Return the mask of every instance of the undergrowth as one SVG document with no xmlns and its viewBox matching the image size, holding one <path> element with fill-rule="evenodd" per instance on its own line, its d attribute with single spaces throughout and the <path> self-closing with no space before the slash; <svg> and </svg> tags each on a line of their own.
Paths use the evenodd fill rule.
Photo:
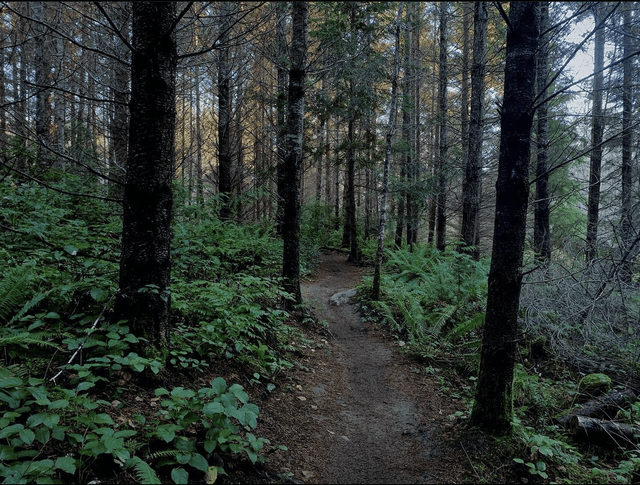
<svg viewBox="0 0 640 485">
<path fill-rule="evenodd" d="M 448 417 L 463 425 L 470 414 L 475 391 L 473 384 L 478 371 L 482 328 L 486 303 L 488 260 L 477 262 L 465 254 L 448 249 L 442 253 L 430 245 L 416 244 L 412 248 L 386 249 L 382 280 L 382 300 L 373 302 L 367 298 L 372 278 L 365 278 L 360 288 L 362 317 L 389 328 L 404 351 L 425 365 L 424 372 L 433 376 L 440 383 L 439 390 L 445 396 L 460 399 L 465 409 Z M 521 311 L 523 333 L 519 345 L 513 385 L 515 416 L 512 435 L 501 438 L 482 437 L 489 442 L 485 452 L 476 453 L 471 458 L 476 480 L 490 483 L 496 481 L 519 481 L 535 483 L 635 483 L 640 475 L 640 453 L 635 449 L 614 449 L 576 442 L 567 429 L 559 424 L 558 417 L 579 406 L 587 397 L 581 395 L 579 383 L 582 376 L 549 345 L 549 331 L 556 332 L 561 323 L 553 316 L 571 310 L 567 305 L 547 310 L 546 316 L 554 325 L 534 327 L 527 318 L 540 316 L 541 300 L 526 300 L 536 313 L 529 312 L 525 306 Z M 631 403 L 630 408 L 620 408 L 617 419 L 635 426 L 640 422 L 640 403 Z M 575 291 L 574 286 L 564 290 L 558 284 L 557 288 L 552 285 L 546 289 L 539 285 L 534 288 L 551 301 L 566 291 Z M 636 302 L 628 297 L 627 308 Z M 565 320 L 563 330 L 567 332 L 568 324 Z"/>
<path fill-rule="evenodd" d="M 276 447 L 257 434 L 259 408 L 248 399 L 250 390 L 215 375 L 219 364 L 234 365 L 256 392 L 269 393 L 275 388 L 271 381 L 278 373 L 295 365 L 295 355 L 307 342 L 280 304 L 290 296 L 282 291 L 279 277 L 282 247 L 269 224 L 221 222 L 216 216 L 219 204 L 215 199 L 191 206 L 181 199 L 182 189 L 176 184 L 176 213 L 173 227 L 172 308 L 173 332 L 168 346 L 158 351 L 147 348 L 145 340 L 132 334 L 126 321 L 113 321 L 111 314 L 118 276 L 121 210 L 114 202 L 70 196 L 6 177 L 0 181 L 1 218 L 0 245 L 0 475 L 4 483 L 86 483 L 96 477 L 145 483 L 206 481 L 212 484 L 218 475 L 226 472 L 214 456 L 244 456 L 251 464 L 265 461 L 266 452 Z M 81 179 L 67 173 L 48 182 L 68 193 L 84 191 Z M 316 246 L 311 243 L 305 253 L 305 266 L 312 269 Z M 194 384 L 180 386 L 176 381 Z M 204 383 L 202 376 L 212 376 Z"/>
<path fill-rule="evenodd" d="M 406 246 L 398 250 L 386 250 L 386 260 L 381 283 L 383 298 L 379 301 L 364 300 L 362 311 L 371 318 L 383 322 L 402 342 L 408 352 L 425 360 L 446 360 L 453 364 L 453 356 L 466 372 L 474 372 L 478 364 L 477 349 L 481 341 L 477 332 L 484 322 L 484 308 L 486 301 L 487 261 L 476 262 L 470 256 L 451 250 L 441 252 L 427 244 L 416 244 L 411 248 Z M 362 285 L 366 288 L 371 286 L 371 278 L 365 278 Z"/>
</svg>

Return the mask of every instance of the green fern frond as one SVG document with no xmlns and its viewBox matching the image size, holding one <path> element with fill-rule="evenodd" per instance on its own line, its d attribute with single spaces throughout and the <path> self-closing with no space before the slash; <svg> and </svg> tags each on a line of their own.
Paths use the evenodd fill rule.
<svg viewBox="0 0 640 485">
<path fill-rule="evenodd" d="M 429 332 L 434 335 L 439 335 L 442 331 L 443 328 L 456 311 L 457 311 L 458 307 L 457 305 L 448 305 L 442 309 L 439 313 L 434 315 L 438 315 L 437 320 L 433 323 L 429 329 Z"/>
<path fill-rule="evenodd" d="M 46 297 L 47 293 L 38 293 L 22 306 L 22 307 L 10 320 L 7 325 L 9 326 L 18 321 L 33 308 L 38 304 Z"/>
<path fill-rule="evenodd" d="M 161 450 L 159 451 L 155 452 L 148 455 L 146 457 L 147 460 L 152 461 L 156 460 L 160 458 L 175 457 L 185 452 L 178 450 Z"/>
<path fill-rule="evenodd" d="M 155 471 L 143 460 L 137 456 L 133 456 L 133 457 L 127 460 L 125 464 L 125 469 L 134 468 L 136 473 L 136 477 L 140 484 L 162 484 Z"/>
<path fill-rule="evenodd" d="M 11 318 L 16 307 L 23 305 L 25 301 L 27 292 L 31 278 L 31 268 L 26 266 L 21 266 L 8 271 L 0 281 L 0 324 L 6 324 Z"/>
<path fill-rule="evenodd" d="M 470 332 L 479 328 L 484 324 L 485 316 L 484 312 L 477 313 L 470 319 L 460 323 L 453 328 L 450 332 L 448 332 L 445 338 L 449 341 L 454 341 L 459 339 Z"/>
<path fill-rule="evenodd" d="M 0 346 L 15 345 L 33 345 L 41 347 L 47 347 L 52 348 L 56 350 L 60 350 L 60 347 L 56 344 L 43 339 L 41 336 L 25 332 L 7 337 L 0 337 Z"/>
</svg>

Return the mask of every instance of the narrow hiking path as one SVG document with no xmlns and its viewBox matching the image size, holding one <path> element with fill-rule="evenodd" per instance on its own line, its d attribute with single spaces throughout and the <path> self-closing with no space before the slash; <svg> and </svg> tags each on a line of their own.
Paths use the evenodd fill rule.
<svg viewBox="0 0 640 485">
<path fill-rule="evenodd" d="M 455 483 L 471 477 L 462 450 L 443 437 L 452 422 L 447 417 L 463 406 L 447 395 L 434 377 L 420 371 L 419 366 L 400 353 L 397 344 L 376 327 L 362 322 L 354 303 L 330 304 L 330 297 L 340 291 L 353 289 L 361 279 L 362 269 L 346 262 L 346 254 L 322 252 L 320 267 L 313 278 L 303 283 L 303 296 L 317 318 L 328 323 L 325 339 L 320 334 L 312 349 L 308 349 L 303 360 L 308 372 L 296 372 L 288 392 L 268 400 L 262 407 L 263 425 L 274 436 L 273 441 L 287 446 L 289 450 L 275 453 L 268 467 L 278 474 L 292 473 L 292 480 L 312 483 Z"/>
</svg>

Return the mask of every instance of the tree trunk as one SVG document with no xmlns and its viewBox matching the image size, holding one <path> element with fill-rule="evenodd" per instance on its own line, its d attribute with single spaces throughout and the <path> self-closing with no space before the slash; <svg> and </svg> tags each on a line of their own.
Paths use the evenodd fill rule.
<svg viewBox="0 0 640 485">
<path fill-rule="evenodd" d="M 414 182 L 418 182 L 420 178 L 421 137 L 420 132 L 421 128 L 420 109 L 420 87 L 422 80 L 421 76 L 422 70 L 421 63 L 422 56 L 420 50 L 421 20 L 418 2 L 410 2 L 408 6 L 411 9 L 414 21 L 414 31 L 412 37 L 412 44 L 413 94 L 413 128 L 411 132 L 411 138 L 413 150 L 413 162 L 411 166 L 411 178 Z M 424 204 L 420 201 L 421 197 L 412 196 L 411 208 L 408 212 L 409 221 L 407 227 L 407 240 L 408 244 L 412 245 L 417 243 L 419 220 L 419 212 L 420 208 Z"/>
<path fill-rule="evenodd" d="M 218 73 L 217 77 L 218 97 L 218 187 L 221 200 L 220 219 L 224 221 L 231 217 L 231 200 L 232 192 L 231 169 L 232 162 L 231 141 L 231 95 L 230 54 L 228 44 L 228 30 L 231 24 L 230 19 L 232 6 L 230 2 L 221 2 L 222 15 L 220 39 L 221 47 L 218 53 Z"/>
<path fill-rule="evenodd" d="M 175 122 L 175 82 L 177 59 L 174 25 L 176 14 L 176 2 L 134 2 L 132 32 L 134 50 L 131 67 L 131 91 L 128 168 L 123 203 L 123 225 L 119 289 L 115 311 L 118 319 L 127 319 L 136 335 L 147 338 L 150 344 L 157 346 L 170 338 L 170 295 L 172 191 L 174 168 Z"/>
<path fill-rule="evenodd" d="M 379 300 L 381 295 L 381 276 L 384 247 L 384 237 L 386 228 L 387 210 L 387 198 L 389 186 L 392 140 L 395 127 L 398 77 L 399 66 L 400 35 L 402 20 L 403 2 L 399 2 L 398 11 L 395 29 L 395 45 L 391 95 L 389 114 L 386 137 L 385 158 L 383 172 L 383 179 L 380 200 L 380 216 L 377 239 L 377 248 L 373 280 L 372 285 L 372 300 Z"/>
<path fill-rule="evenodd" d="M 474 13 L 474 23 L 473 56 L 471 74 L 471 107 L 469 133 L 469 146 L 467 152 L 467 161 L 463 191 L 463 209 L 461 239 L 466 246 L 473 247 L 471 253 L 474 259 L 478 260 L 480 256 L 479 248 L 480 196 L 482 165 L 482 151 L 484 120 L 484 102 L 486 59 L 486 36 L 488 20 L 487 2 L 475 2 Z"/>
<path fill-rule="evenodd" d="M 551 259 L 550 224 L 550 204 L 548 186 L 549 179 L 548 166 L 549 139 L 548 126 L 548 101 L 543 101 L 537 111 L 537 140 L 536 163 L 536 184 L 534 214 L 534 250 L 537 255 L 547 265 Z M 545 100 L 547 96 L 545 87 L 548 81 L 548 39 L 541 41 L 537 62 L 537 87 L 539 98 Z M 541 2 L 541 32 L 546 31 L 548 24 L 548 18 L 549 2 Z"/>
<path fill-rule="evenodd" d="M 438 182 L 437 211 L 436 246 L 440 251 L 444 251 L 446 244 L 446 234 L 447 216 L 446 211 L 447 189 L 447 178 L 446 174 L 448 145 L 447 140 L 447 95 L 448 75 L 447 44 L 448 2 L 440 2 L 439 6 L 440 10 L 439 41 L 440 45 L 439 50 L 439 84 L 438 99 L 439 133 L 439 151 L 437 172 Z"/>
<path fill-rule="evenodd" d="M 302 300 L 300 285 L 300 221 L 301 215 L 300 182 L 302 169 L 303 143 L 303 125 L 305 108 L 305 92 L 308 12 L 308 2 L 293 2 L 293 23 L 291 53 L 291 66 L 289 74 L 286 151 L 284 162 L 285 197 L 284 201 L 283 238 L 284 242 L 283 255 L 283 272 L 284 288 L 294 299 L 286 301 L 286 308 L 291 311 L 295 305 L 301 304 Z"/>
<path fill-rule="evenodd" d="M 492 258 L 488 281 L 488 296 L 482 346 L 480 368 L 475 401 L 469 422 L 494 436 L 510 432 L 513 415 L 512 387 L 518 329 L 518 308 L 522 276 L 521 269 L 524 251 L 529 183 L 530 138 L 533 119 L 533 103 L 535 95 L 536 53 L 539 44 L 540 26 L 540 5 L 535 2 L 513 2 L 510 9 L 507 39 L 503 105 L 501 112 L 501 134 L 498 179 L 496 185 L 496 206 Z"/>
<path fill-rule="evenodd" d="M 277 102 L 276 106 L 277 114 L 277 142 L 276 153 L 277 157 L 276 174 L 277 196 L 276 223 L 276 232 L 282 236 L 284 218 L 284 209 L 286 188 L 285 185 L 285 173 L 284 162 L 286 146 L 286 141 L 285 139 L 287 127 L 286 122 L 287 98 L 286 88 L 287 80 L 286 58 L 287 52 L 287 44 L 285 31 L 287 2 L 276 2 L 276 57 L 277 79 Z"/>
<path fill-rule="evenodd" d="M 34 51 L 35 56 L 34 63 L 36 96 L 35 129 L 38 145 L 37 152 L 38 162 L 44 170 L 50 168 L 51 160 L 50 154 L 45 147 L 51 146 L 51 117 L 52 113 L 51 104 L 51 77 L 50 42 L 44 28 L 48 17 L 47 12 L 49 7 L 46 2 L 37 1 L 32 4 L 33 15 L 36 20 L 33 24 L 35 44 Z"/>
<path fill-rule="evenodd" d="M 413 64 L 415 60 L 413 46 L 414 31 L 417 20 L 416 12 L 417 2 L 410 2 L 407 6 L 407 14 L 405 22 L 405 73 L 402 85 L 403 94 L 402 113 L 402 137 L 404 141 L 406 151 L 405 162 L 405 174 L 406 180 L 405 187 L 406 241 L 410 247 L 413 243 L 413 238 L 417 223 L 415 205 L 415 198 L 413 192 L 416 179 L 416 171 L 415 167 L 416 161 L 414 152 L 415 146 L 415 95 L 415 78 L 416 70 Z"/>
<path fill-rule="evenodd" d="M 621 200 L 621 231 L 620 240 L 621 244 L 620 253 L 621 257 L 628 252 L 634 237 L 632 223 L 632 142 L 633 132 L 631 127 L 632 123 L 632 81 L 633 59 L 629 56 L 633 53 L 632 26 L 631 18 L 633 3 L 624 3 L 623 7 L 624 11 L 624 55 L 626 59 L 623 64 L 623 100 L 622 135 Z M 623 281 L 630 283 L 632 274 L 632 259 L 625 258 L 621 261 L 620 276 Z M 638 253 L 634 250 L 633 254 Z"/>
<path fill-rule="evenodd" d="M 400 191 L 400 196 L 397 200 L 397 208 L 396 227 L 394 241 L 395 248 L 399 250 L 402 246 L 403 234 L 404 226 L 405 202 L 404 191 Z M 406 176 L 405 163 L 400 163 L 400 168 L 399 181 L 404 184 L 406 181 Z"/>
<path fill-rule="evenodd" d="M 111 180 L 109 188 L 110 196 L 117 198 L 123 197 L 128 151 L 128 125 L 129 119 L 128 98 L 130 69 L 125 62 L 129 60 L 128 49 L 116 35 L 114 41 L 114 51 L 123 62 L 114 62 L 112 75 L 113 81 L 112 90 L 113 114 L 110 126 L 110 149 L 109 176 Z M 130 3 L 120 10 L 122 16 L 119 27 L 124 37 L 128 38 L 130 30 Z"/>
<path fill-rule="evenodd" d="M 461 6 L 462 10 L 463 20 L 462 29 L 463 27 L 462 54 L 461 85 L 460 89 L 461 103 L 461 140 L 462 156 L 463 160 L 468 159 L 469 129 L 469 60 L 470 55 L 469 48 L 469 43 L 470 19 L 473 6 L 472 2 L 463 2 Z"/>
<path fill-rule="evenodd" d="M 602 71 L 604 64 L 604 46 L 605 40 L 604 25 L 595 33 L 593 95 L 591 144 L 589 185 L 588 200 L 588 216 L 585 257 L 587 262 L 591 262 L 596 257 L 599 214 L 600 188 L 601 183 L 602 143 L 604 128 L 604 120 L 602 103 L 603 97 L 603 75 Z M 597 1 L 594 7 L 594 19 L 596 26 L 602 21 L 602 5 Z"/>
<path fill-rule="evenodd" d="M 347 178 L 345 208 L 345 219 L 343 231 L 343 247 L 348 247 L 350 251 L 348 261 L 353 262 L 359 262 L 359 251 L 357 237 L 356 208 L 355 193 L 355 108 L 351 108 L 349 114 L 347 137 Z M 351 82 L 351 94 L 353 97 L 353 82 Z"/>
</svg>

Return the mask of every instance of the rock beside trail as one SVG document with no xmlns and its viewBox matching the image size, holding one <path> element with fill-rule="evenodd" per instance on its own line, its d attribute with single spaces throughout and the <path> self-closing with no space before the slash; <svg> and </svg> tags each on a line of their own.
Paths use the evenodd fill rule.
<svg viewBox="0 0 640 485">
<path fill-rule="evenodd" d="M 356 295 L 356 290 L 354 289 L 338 292 L 331 296 L 329 300 L 329 304 L 334 306 L 338 306 L 349 303 L 351 298 Z"/>
</svg>

